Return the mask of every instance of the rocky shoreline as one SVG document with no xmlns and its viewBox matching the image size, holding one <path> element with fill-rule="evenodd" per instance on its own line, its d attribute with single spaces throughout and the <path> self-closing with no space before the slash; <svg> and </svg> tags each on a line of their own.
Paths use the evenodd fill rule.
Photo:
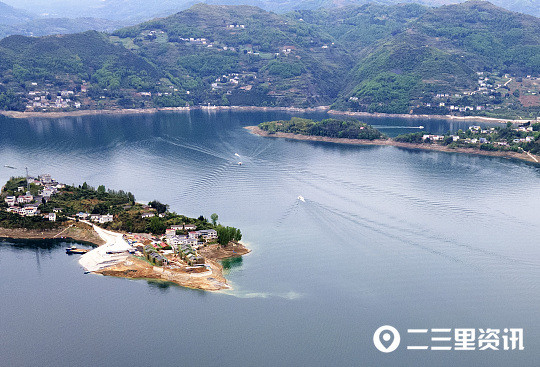
<svg viewBox="0 0 540 367">
<path fill-rule="evenodd" d="M 82 110 L 55 112 L 30 112 L 8 111 L 0 111 L 0 114 L 7 117 L 20 119 L 35 118 L 52 118 L 75 117 L 103 115 L 123 115 L 154 114 L 160 112 L 187 112 L 195 110 L 210 111 L 276 111 L 296 113 L 307 113 L 320 112 L 327 113 L 331 115 L 337 115 L 353 117 L 381 117 L 417 119 L 434 119 L 455 120 L 478 121 L 501 123 L 511 122 L 516 123 L 521 123 L 532 121 L 531 119 L 515 120 L 509 119 L 478 116 L 429 115 L 401 114 L 373 113 L 365 112 L 343 111 L 333 110 L 328 106 L 321 106 L 309 108 L 285 107 L 268 107 L 246 106 L 192 106 L 188 107 L 171 107 L 139 109 L 90 110 Z"/>
<path fill-rule="evenodd" d="M 538 164 L 540 161 L 540 156 L 530 155 L 525 153 L 521 153 L 510 151 L 486 151 L 475 148 L 452 148 L 436 144 L 419 144 L 402 142 L 398 142 L 392 139 L 381 139 L 369 140 L 357 139 L 335 138 L 278 132 L 271 134 L 261 129 L 257 126 L 244 127 L 253 134 L 265 137 L 280 138 L 284 138 L 297 140 L 327 142 L 339 144 L 359 145 L 391 146 L 409 149 L 437 151 L 455 153 L 462 153 L 487 156 L 499 157 L 517 159 Z"/>
</svg>

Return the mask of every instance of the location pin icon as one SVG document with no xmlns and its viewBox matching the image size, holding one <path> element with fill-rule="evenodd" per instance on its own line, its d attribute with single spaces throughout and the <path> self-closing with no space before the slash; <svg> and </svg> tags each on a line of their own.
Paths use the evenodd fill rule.
<svg viewBox="0 0 540 367">
<path fill-rule="evenodd" d="M 384 353 L 388 353 L 392 352 L 397 349 L 400 343 L 400 335 L 398 331 L 393 326 L 385 325 L 378 328 L 375 332 L 373 336 L 373 342 L 376 348 L 380 351 Z"/>
</svg>

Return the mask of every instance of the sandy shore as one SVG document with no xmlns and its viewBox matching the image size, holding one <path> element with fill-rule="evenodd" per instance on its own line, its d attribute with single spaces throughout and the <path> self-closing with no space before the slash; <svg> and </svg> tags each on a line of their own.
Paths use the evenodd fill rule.
<svg viewBox="0 0 540 367">
<path fill-rule="evenodd" d="M 251 251 L 240 243 L 231 243 L 226 247 L 222 247 L 216 244 L 205 247 L 199 251 L 206 261 L 206 267 L 198 268 L 192 268 L 185 265 L 157 267 L 144 260 L 126 253 L 107 255 L 108 251 L 122 250 L 120 240 L 122 234 L 98 228 L 97 232 L 91 225 L 81 222 L 68 222 L 56 229 L 44 231 L 19 228 L 14 229 L 0 228 L 0 238 L 40 240 L 51 239 L 69 239 L 79 242 L 93 243 L 99 247 L 83 255 L 79 261 L 87 271 L 103 275 L 135 279 L 149 279 L 170 282 L 185 287 L 210 291 L 216 291 L 231 288 L 223 274 L 223 268 L 219 261 L 223 259 L 237 257 L 247 254 Z M 176 260 L 175 255 L 168 255 L 169 260 Z"/>
<path fill-rule="evenodd" d="M 329 106 L 321 106 L 310 108 L 284 107 L 267 107 L 245 106 L 193 106 L 189 107 L 168 107 L 164 108 L 130 109 L 98 110 L 84 110 L 53 112 L 29 112 L 7 111 L 0 111 L 0 114 L 12 118 L 19 118 L 23 119 L 32 118 L 51 118 L 76 117 L 98 115 L 124 115 L 153 114 L 164 111 L 177 112 L 187 112 L 195 110 L 212 111 L 278 111 L 296 113 L 302 113 L 325 112 L 331 115 L 337 115 L 355 117 L 393 117 L 415 119 L 434 119 L 457 120 L 478 121 L 502 123 L 510 122 L 519 123 L 530 121 L 530 119 L 516 120 L 476 116 L 431 115 L 399 114 L 374 113 L 331 110 Z"/>
<path fill-rule="evenodd" d="M 206 258 L 206 267 L 191 268 L 187 266 L 169 265 L 158 267 L 154 266 L 145 260 L 132 256 L 130 256 L 123 261 L 95 272 L 102 275 L 120 277 L 132 279 L 143 279 L 170 282 L 178 285 L 184 287 L 209 291 L 217 291 L 231 288 L 223 274 L 223 267 L 218 260 L 241 256 L 251 252 L 246 247 L 239 243 L 230 243 L 226 248 L 216 245 L 210 245 L 200 250 L 199 253 Z M 169 260 L 176 260 L 175 255 L 168 255 Z"/>
<path fill-rule="evenodd" d="M 267 137 L 292 139 L 296 140 L 311 141 L 327 142 L 339 144 L 361 145 L 391 146 L 409 149 L 426 150 L 446 152 L 471 154 L 488 156 L 510 158 L 517 159 L 535 163 L 540 163 L 540 156 L 510 151 L 486 151 L 475 148 L 464 148 L 466 147 L 453 148 L 436 144 L 419 144 L 402 142 L 398 142 L 391 139 L 383 139 L 369 140 L 357 139 L 335 138 L 316 136 L 311 136 L 298 134 L 278 132 L 274 134 L 270 134 L 256 126 L 249 126 L 244 128 L 256 135 Z"/>
</svg>

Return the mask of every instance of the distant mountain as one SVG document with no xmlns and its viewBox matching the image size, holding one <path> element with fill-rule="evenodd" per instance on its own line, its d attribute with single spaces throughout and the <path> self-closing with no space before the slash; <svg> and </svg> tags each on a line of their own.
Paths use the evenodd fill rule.
<svg viewBox="0 0 540 367">
<path fill-rule="evenodd" d="M 132 24 L 136 24 L 126 21 L 114 21 L 103 19 L 86 17 L 74 18 L 58 18 L 44 17 L 22 10 L 13 7 L 0 1 L 0 39 L 11 35 L 42 36 L 56 34 L 65 34 L 81 32 L 89 30 L 94 30 L 106 32 L 110 32 L 114 30 Z"/>
<path fill-rule="evenodd" d="M 128 25 L 130 23 L 94 18 L 78 18 L 74 19 L 66 18 L 36 18 L 26 22 L 13 25 L 0 25 L 0 39 L 10 35 L 41 36 L 60 34 L 68 34 L 82 32 L 90 30 L 94 30 L 102 32 L 111 32 L 121 27 Z"/>
<path fill-rule="evenodd" d="M 82 1 L 60 0 L 26 0 L 22 2 L 18 0 L 3 0 L 8 4 L 40 14 L 46 14 L 51 17 L 91 17 L 127 21 L 143 21 L 158 16 L 165 16 L 175 12 L 184 10 L 197 3 L 204 3 L 216 5 L 245 5 L 256 6 L 268 11 L 284 13 L 296 10 L 315 10 L 321 8 L 332 9 L 352 5 L 357 6 L 369 3 L 381 5 L 395 5 L 401 3 L 416 3 L 430 7 L 453 4 L 466 1 L 464 0 L 86 0 Z M 540 7 L 537 0 L 493 0 L 494 4 L 512 11 L 520 12 L 540 17 Z"/>
<path fill-rule="evenodd" d="M 34 18 L 36 16 L 26 11 L 20 10 L 13 7 L 2 2 L 0 2 L 0 25 L 11 25 L 23 23 L 28 21 Z"/>
<path fill-rule="evenodd" d="M 502 9 L 487 2 L 470 1 L 466 3 L 432 8 L 414 4 L 387 6 L 371 4 L 331 9 L 301 10 L 286 14 L 276 14 L 251 6 L 228 6 L 199 4 L 171 16 L 120 29 L 109 35 L 95 32 L 38 38 L 8 37 L 0 42 L 0 89 L 25 94 L 34 82 L 50 94 L 61 89 L 79 90 L 84 83 L 89 94 L 82 100 L 87 108 L 139 107 L 199 105 L 203 104 L 307 107 L 333 104 L 333 108 L 360 111 L 398 113 L 451 113 L 447 105 L 475 107 L 475 111 L 529 115 L 540 114 L 539 87 L 535 77 L 540 75 L 540 19 Z"/>
</svg>

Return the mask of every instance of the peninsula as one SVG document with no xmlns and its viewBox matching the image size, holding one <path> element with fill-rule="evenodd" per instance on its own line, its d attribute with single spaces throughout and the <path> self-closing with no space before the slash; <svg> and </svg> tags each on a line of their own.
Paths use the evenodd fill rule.
<svg viewBox="0 0 540 367">
<path fill-rule="evenodd" d="M 519 159 L 535 163 L 540 163 L 540 123 L 531 124 L 527 123 L 520 126 L 515 126 L 509 122 L 503 127 L 484 129 L 479 126 L 471 126 L 465 131 L 460 130 L 456 133 L 449 133 L 442 135 L 420 132 L 400 135 L 390 139 L 370 125 L 354 120 L 327 119 L 319 121 L 293 117 L 290 121 L 274 121 L 262 123 L 257 126 L 249 126 L 245 128 L 252 133 L 260 136 L 312 141 L 318 141 L 342 144 L 392 146 L 411 149 L 433 150 L 437 151 L 463 153 Z"/>
<path fill-rule="evenodd" d="M 243 235 L 239 229 L 218 224 L 218 214 L 212 214 L 210 221 L 204 217 L 190 218 L 170 211 L 167 205 L 155 200 L 147 204 L 137 203 L 132 193 L 122 191 L 108 190 L 103 186 L 94 188 L 85 183 L 79 186 L 72 186 L 59 183 L 46 173 L 37 177 L 12 177 L 3 187 L 0 194 L 0 238 L 23 239 L 66 239 L 98 246 L 82 255 L 79 262 L 87 272 L 134 279 L 152 279 L 170 282 L 186 287 L 212 291 L 230 288 L 223 274 L 220 260 L 244 255 L 250 252 L 240 241 Z"/>
</svg>

